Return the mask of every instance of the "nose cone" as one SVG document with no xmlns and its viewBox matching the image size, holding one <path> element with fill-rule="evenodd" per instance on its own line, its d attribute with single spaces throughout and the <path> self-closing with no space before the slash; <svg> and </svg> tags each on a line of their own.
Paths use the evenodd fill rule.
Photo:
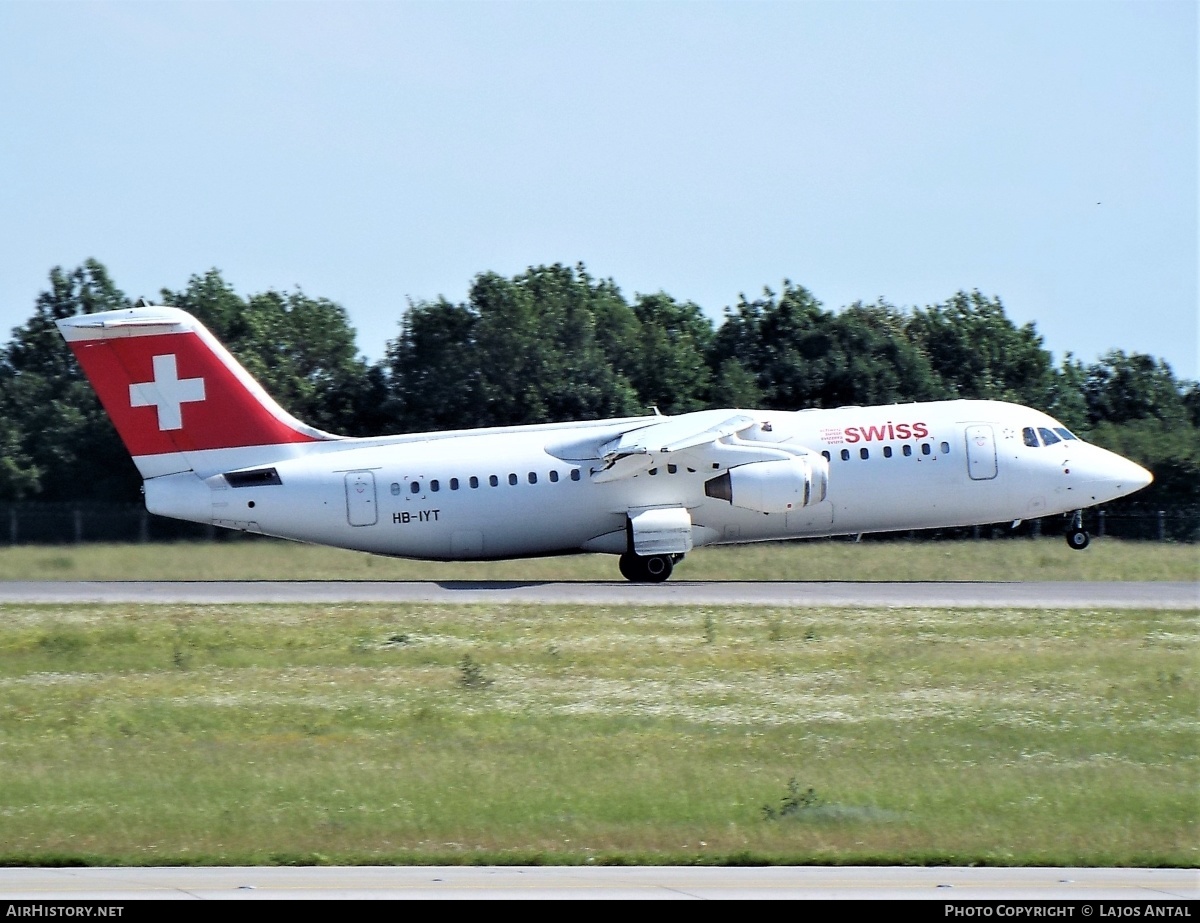
<svg viewBox="0 0 1200 923">
<path fill-rule="evenodd" d="M 1124 460 L 1128 466 L 1129 472 L 1126 478 L 1129 485 L 1128 493 L 1133 493 L 1150 485 L 1153 480 L 1153 474 L 1144 468 L 1128 460 Z"/>
<path fill-rule="evenodd" d="M 1119 455 L 1094 446 L 1079 446 L 1087 451 L 1076 455 L 1064 464 L 1064 472 L 1067 476 L 1067 490 L 1078 498 L 1079 505 L 1083 506 L 1110 501 L 1131 494 L 1148 486 L 1153 480 L 1153 475 L 1143 467 Z"/>
<path fill-rule="evenodd" d="M 1105 451 L 1099 470 L 1094 471 L 1113 493 L 1113 498 L 1131 494 L 1149 485 L 1153 480 L 1153 475 L 1141 466 L 1121 456 Z"/>
</svg>

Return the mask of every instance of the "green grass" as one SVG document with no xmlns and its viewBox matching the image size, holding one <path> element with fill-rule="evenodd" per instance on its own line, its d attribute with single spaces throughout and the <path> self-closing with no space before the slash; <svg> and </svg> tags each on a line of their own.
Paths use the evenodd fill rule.
<svg viewBox="0 0 1200 923">
<path fill-rule="evenodd" d="M 1180 581 L 1200 579 L 1200 546 L 1098 539 L 1084 552 L 1071 551 L 1060 538 L 952 542 L 810 541 L 697 549 L 676 568 L 674 580 L 849 580 L 1086 581 L 1099 580 Z M 0 549 L 0 580 L 95 580 L 99 579 L 230 580 L 310 579 L 333 580 L 620 580 L 614 556 L 594 555 L 488 563 L 447 563 L 408 561 L 273 540 L 252 539 L 206 543 L 21 546 Z"/>
<path fill-rule="evenodd" d="M 951 863 L 1200 866 L 1200 751 L 1197 611 L 783 609 L 698 607 L 446 606 L 412 604 L 315 606 L 0 606 L 0 863 L 670 863 Z"/>
</svg>

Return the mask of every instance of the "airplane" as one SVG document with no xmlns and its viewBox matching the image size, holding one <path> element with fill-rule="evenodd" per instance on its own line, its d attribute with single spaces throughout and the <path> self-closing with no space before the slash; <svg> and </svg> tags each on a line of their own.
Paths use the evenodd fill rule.
<svg viewBox="0 0 1200 923">
<path fill-rule="evenodd" d="M 962 400 L 796 411 L 719 409 L 687 413 L 360 438 L 339 437 L 304 424 L 282 409 L 198 320 L 174 306 L 143 305 L 129 309 L 75 316 L 56 322 L 143 476 L 146 508 L 158 515 L 289 539 L 397 557 L 436 560 L 487 560 L 583 553 L 616 554 L 622 576 L 636 582 L 663 582 L 691 549 L 711 545 L 967 526 L 1071 514 L 1067 543 L 1076 550 L 1088 547 L 1081 510 L 1133 493 L 1152 482 L 1151 473 L 1123 457 L 1084 442 L 1051 417 L 1035 409 L 1000 401 Z"/>
</svg>

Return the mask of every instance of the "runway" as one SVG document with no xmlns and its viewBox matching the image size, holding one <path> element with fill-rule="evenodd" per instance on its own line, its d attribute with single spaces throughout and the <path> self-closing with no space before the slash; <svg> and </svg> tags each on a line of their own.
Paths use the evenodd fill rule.
<svg viewBox="0 0 1200 923">
<path fill-rule="evenodd" d="M 256 867 L 248 868 L 118 868 L 0 869 L 0 902 L 15 900 L 120 902 L 142 900 L 417 899 L 627 899 L 650 900 L 819 899 L 926 900 L 941 904 L 977 901 L 1119 901 L 1175 908 L 1200 897 L 1200 872 L 1184 869 L 803 867 L 718 868 L 684 867 Z"/>
<path fill-rule="evenodd" d="M 719 581 L 636 584 L 624 582 L 412 581 L 14 581 L 0 583 L 0 603 L 321 603 L 558 604 L 636 606 L 690 605 L 803 607 L 988 608 L 1119 608 L 1200 609 L 1200 582 L 887 582 Z"/>
</svg>

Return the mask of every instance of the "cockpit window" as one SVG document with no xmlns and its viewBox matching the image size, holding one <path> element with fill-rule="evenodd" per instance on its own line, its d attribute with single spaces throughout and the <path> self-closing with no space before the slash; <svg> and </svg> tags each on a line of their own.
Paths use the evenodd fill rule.
<svg viewBox="0 0 1200 923">
<path fill-rule="evenodd" d="M 1060 437 L 1056 435 L 1051 429 L 1044 427 L 1039 427 L 1038 431 L 1043 441 L 1047 446 L 1061 441 Z"/>
<path fill-rule="evenodd" d="M 1056 427 L 1053 431 L 1057 434 L 1065 441 L 1069 441 L 1078 439 L 1069 430 L 1063 427 Z"/>
<path fill-rule="evenodd" d="M 1022 432 L 1025 445 L 1031 447 L 1039 447 L 1039 442 L 1036 433 L 1033 427 L 1025 427 Z"/>
</svg>

